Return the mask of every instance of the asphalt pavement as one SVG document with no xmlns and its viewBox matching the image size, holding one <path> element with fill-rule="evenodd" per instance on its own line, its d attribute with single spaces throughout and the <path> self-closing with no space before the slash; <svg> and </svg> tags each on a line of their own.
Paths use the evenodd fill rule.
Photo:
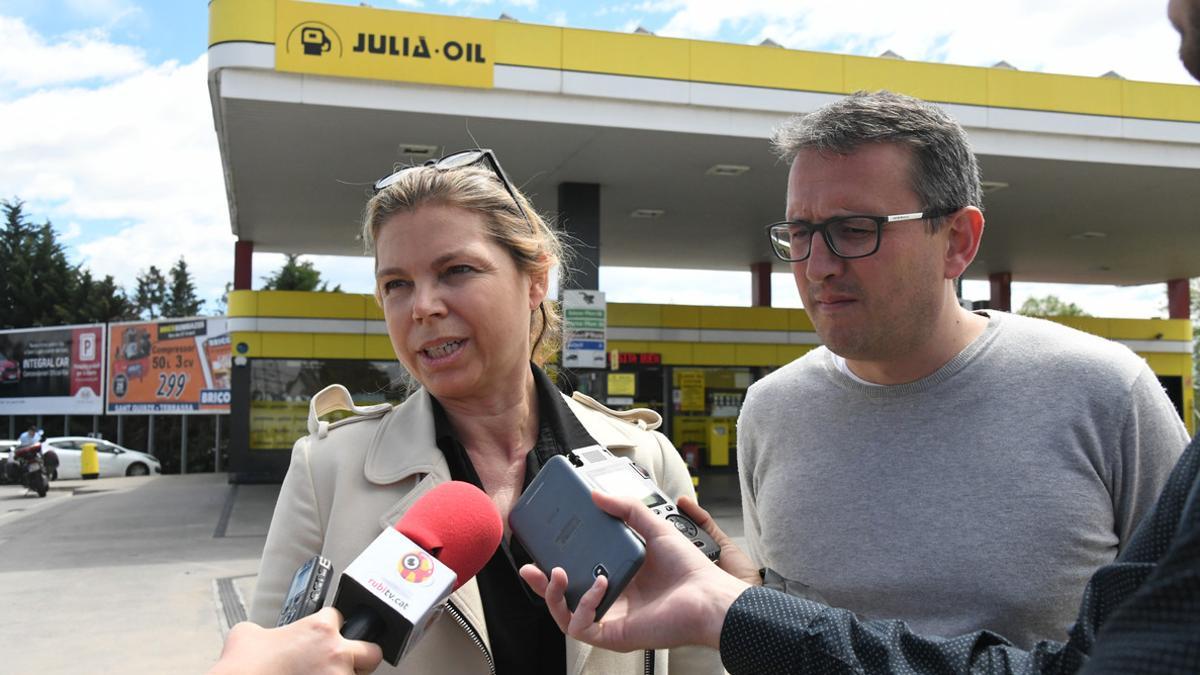
<svg viewBox="0 0 1200 675">
<path fill-rule="evenodd" d="M 52 482 L 48 496 L 42 499 L 18 486 L 0 485 L 0 625 L 5 627 L 0 672 L 18 674 L 122 673 L 126 674 L 203 673 L 217 660 L 227 629 L 243 617 L 252 597 L 259 559 L 278 492 L 278 485 L 229 485 L 225 474 L 112 478 Z M 739 539 L 743 532 L 734 476 L 705 477 L 700 499 L 727 532 Z"/>
</svg>

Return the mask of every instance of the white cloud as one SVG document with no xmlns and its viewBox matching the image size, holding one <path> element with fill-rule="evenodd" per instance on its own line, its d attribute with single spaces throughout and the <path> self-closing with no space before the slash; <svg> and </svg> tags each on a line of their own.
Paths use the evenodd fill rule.
<svg viewBox="0 0 1200 675">
<path fill-rule="evenodd" d="M 41 87 L 96 81 L 109 81 L 135 74 L 146 68 L 147 64 L 140 49 L 108 42 L 103 33 L 96 31 L 71 33 L 54 42 L 50 42 L 34 31 L 20 19 L 0 16 L 0 85 L 25 90 Z"/>
<path fill-rule="evenodd" d="M 1002 3 L 981 3 L 958 0 L 917 0 L 883 3 L 872 0 L 843 0 L 837 3 L 814 0 L 744 0 L 734 3 L 718 0 L 696 0 L 674 3 L 676 9 L 658 35 L 713 39 L 724 31 L 745 32 L 751 36 L 746 42 L 757 43 L 768 37 L 790 48 L 874 55 L 890 49 L 909 59 L 986 66 L 1004 59 L 1021 69 L 1094 76 L 1113 69 L 1129 79 L 1192 83 L 1177 58 L 1178 39 L 1165 16 L 1165 2 L 1148 4 L 1143 0 L 1078 0 L 1050 3 L 1039 0 L 1013 0 Z"/>
<path fill-rule="evenodd" d="M 406 7 L 413 8 L 418 8 L 422 7 L 424 3 L 420 0 L 395 0 L 396 4 Z"/>
<path fill-rule="evenodd" d="M 613 302 L 675 304 L 724 306 L 750 306 L 750 272 L 692 270 L 603 266 L 600 269 L 600 289 L 606 293 L 606 301 Z"/>
<path fill-rule="evenodd" d="M 66 6 L 73 14 L 87 20 L 101 21 L 110 26 L 128 18 L 142 13 L 141 9 L 133 3 L 126 0 L 66 0 Z"/>
<path fill-rule="evenodd" d="M 1166 285 L 1161 283 L 1138 286 L 1123 286 L 1014 282 L 1012 286 L 1012 308 L 1015 312 L 1028 298 L 1054 295 L 1067 302 L 1073 302 L 1090 315 L 1108 318 L 1166 318 Z M 964 283 L 964 296 L 973 299 L 986 299 L 990 292 L 986 282 L 979 281 Z M 979 284 L 975 288 L 968 284 Z"/>
<path fill-rule="evenodd" d="M 82 232 L 82 227 L 78 222 L 72 221 L 67 224 L 65 228 L 60 228 L 57 235 L 59 240 L 63 242 L 70 242 L 78 238 Z"/>
<path fill-rule="evenodd" d="M 568 25 L 568 21 L 566 12 L 562 10 L 557 10 L 546 15 L 546 21 L 553 25 L 562 27 Z"/>
<path fill-rule="evenodd" d="M 18 129 L 20 133 L 0 134 L 0 192 L 17 195 L 29 202 L 29 211 L 57 222 L 79 223 L 79 236 L 70 239 L 80 259 L 97 277 L 109 274 L 129 290 L 139 270 L 153 264 L 165 269 L 183 254 L 195 276 L 200 295 L 212 301 L 232 277 L 233 248 L 220 161 L 208 98 L 205 56 L 185 65 L 172 62 L 154 66 L 95 89 L 64 87 L 45 89 L 0 104 L 0 129 Z"/>
</svg>

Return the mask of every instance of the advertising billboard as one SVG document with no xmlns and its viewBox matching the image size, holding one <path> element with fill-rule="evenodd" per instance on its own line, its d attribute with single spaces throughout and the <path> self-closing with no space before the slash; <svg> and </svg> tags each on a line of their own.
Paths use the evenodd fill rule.
<svg viewBox="0 0 1200 675">
<path fill-rule="evenodd" d="M 36 415 L 41 414 L 92 415 L 103 413 L 102 391 L 104 360 L 104 325 L 96 324 L 0 331 L 0 415 Z"/>
<path fill-rule="evenodd" d="M 107 391 L 107 411 L 111 414 L 224 414 L 229 412 L 230 401 L 231 348 L 225 317 L 196 318 L 116 323 L 109 325 L 110 358 Z"/>
</svg>

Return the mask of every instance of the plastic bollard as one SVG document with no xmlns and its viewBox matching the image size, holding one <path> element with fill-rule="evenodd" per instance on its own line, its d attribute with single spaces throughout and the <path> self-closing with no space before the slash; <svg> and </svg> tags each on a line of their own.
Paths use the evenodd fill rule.
<svg viewBox="0 0 1200 675">
<path fill-rule="evenodd" d="M 80 457 L 81 465 L 81 479 L 96 479 L 99 475 L 99 461 L 96 443 L 87 442 L 82 445 Z"/>
</svg>

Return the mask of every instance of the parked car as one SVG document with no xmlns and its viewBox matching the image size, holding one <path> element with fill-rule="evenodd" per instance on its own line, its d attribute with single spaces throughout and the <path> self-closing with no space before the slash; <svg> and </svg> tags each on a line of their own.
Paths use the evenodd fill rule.
<svg viewBox="0 0 1200 675">
<path fill-rule="evenodd" d="M 106 440 L 82 436 L 69 436 L 67 437 L 51 437 L 43 440 L 43 448 L 54 451 L 58 456 L 57 479 L 77 479 L 81 477 L 81 457 L 83 443 L 95 443 L 99 461 L 99 477 L 156 475 L 161 473 L 161 464 L 156 458 L 148 454 L 122 447 Z"/>
</svg>

